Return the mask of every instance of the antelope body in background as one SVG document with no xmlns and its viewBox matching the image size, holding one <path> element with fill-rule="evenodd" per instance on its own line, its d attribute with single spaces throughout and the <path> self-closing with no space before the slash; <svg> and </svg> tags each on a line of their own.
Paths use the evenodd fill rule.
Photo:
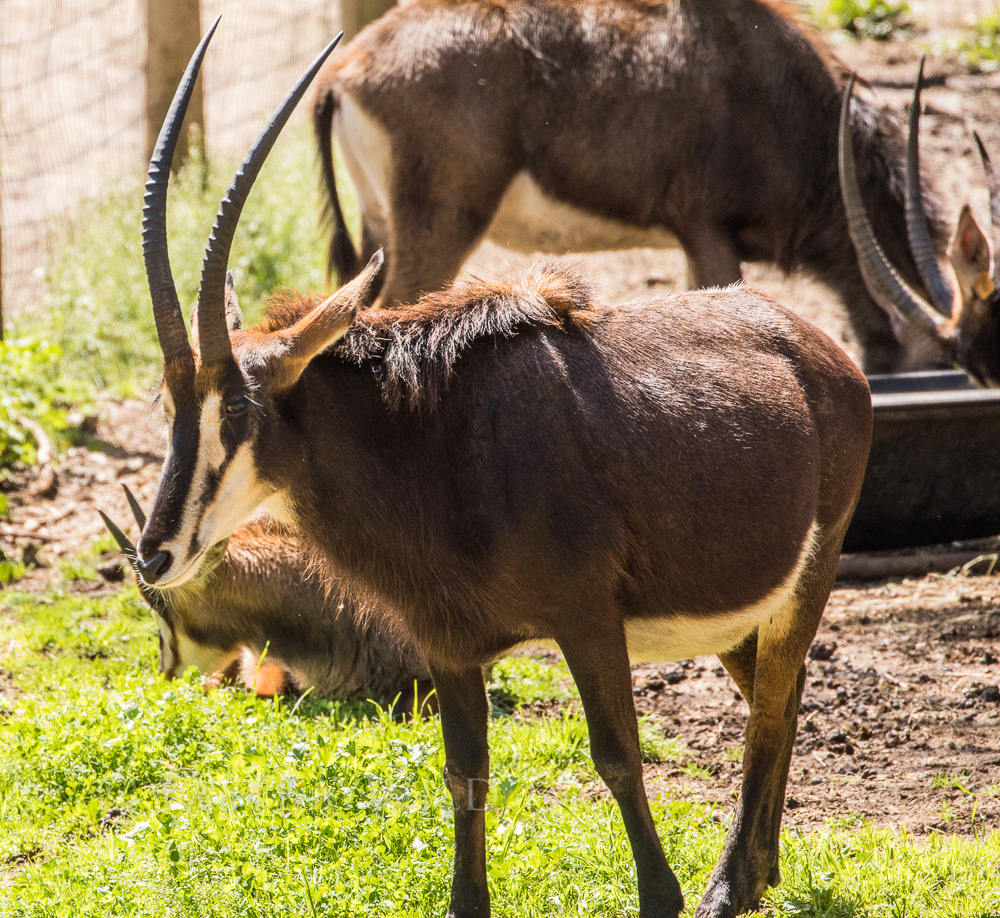
<svg viewBox="0 0 1000 918">
<path fill-rule="evenodd" d="M 226 264 L 241 208 L 267 152 L 319 62 L 304 75 L 245 160 L 223 201 L 206 254 L 190 344 L 170 274 L 164 216 L 170 159 L 209 32 L 189 65 L 151 162 L 144 215 L 144 249 L 164 367 L 162 395 L 170 442 L 152 510 L 137 547 L 140 575 L 161 590 L 184 589 L 206 552 L 263 504 L 276 519 L 292 520 L 353 591 L 368 596 L 410 635 L 427 660 L 438 697 L 455 822 L 455 862 L 449 916 L 489 916 L 484 827 L 489 765 L 484 665 L 524 641 L 555 640 L 582 694 L 595 766 L 618 802 L 636 861 L 640 915 L 676 918 L 684 906 L 680 886 L 665 860 L 645 795 L 629 662 L 718 653 L 749 705 L 742 790 L 729 836 L 696 915 L 719 918 L 750 909 L 778 878 L 779 828 L 807 653 L 834 579 L 840 547 L 862 484 L 873 413 L 865 379 L 842 351 L 819 330 L 741 286 L 663 298 L 614 308 L 599 306 L 573 274 L 545 268 L 517 283 L 483 282 L 453 288 L 403 310 L 372 309 L 382 256 L 331 297 L 283 304 L 252 329 L 242 329 Z"/>
<path fill-rule="evenodd" d="M 836 152 L 838 113 L 847 73 L 811 28 L 799 22 L 791 5 L 772 0 L 412 0 L 365 28 L 318 76 L 314 121 L 333 220 L 331 259 L 342 284 L 362 265 L 344 226 L 333 169 L 331 133 L 335 134 L 356 190 L 362 216 L 361 259 L 384 245 L 388 262 L 381 304 L 409 303 L 450 283 L 481 237 L 520 250 L 560 252 L 647 246 L 681 246 L 688 258 L 690 286 L 726 285 L 740 280 L 742 262 L 769 261 L 787 272 L 801 268 L 839 294 L 858 339 L 867 373 L 947 363 L 951 355 L 916 333 L 898 332 L 864 285 L 839 194 Z M 923 289 L 906 241 L 904 139 L 894 119 L 860 99 L 851 112 L 850 131 L 859 152 L 859 182 L 878 237 L 908 283 Z M 927 194 L 933 249 L 943 254 L 948 235 L 931 194 Z"/>
<path fill-rule="evenodd" d="M 335 575 L 291 533 L 273 521 L 252 521 L 237 528 L 230 536 L 207 551 L 195 576 L 179 590 L 162 590 L 139 580 L 140 590 L 156 614 L 160 637 L 160 672 L 171 679 L 193 666 L 215 683 L 240 674 L 245 684 L 265 695 L 312 689 L 318 696 L 336 700 L 373 699 L 406 714 L 431 691 L 428 667 L 413 647 L 386 629 L 384 620 L 366 613 L 359 603 L 344 595 Z M 123 532 L 101 513 L 127 559 L 135 566 L 135 549 Z M 126 492 L 141 530 L 145 520 L 130 492 Z"/>
</svg>

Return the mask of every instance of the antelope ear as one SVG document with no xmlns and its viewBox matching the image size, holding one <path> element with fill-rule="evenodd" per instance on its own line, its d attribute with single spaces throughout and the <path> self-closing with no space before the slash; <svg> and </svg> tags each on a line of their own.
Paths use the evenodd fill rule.
<svg viewBox="0 0 1000 918">
<path fill-rule="evenodd" d="M 948 249 L 948 256 L 954 269 L 961 292 L 963 304 L 968 304 L 975 299 L 984 300 L 992 293 L 993 285 L 991 278 L 992 257 L 991 244 L 981 229 L 967 203 L 962 209 L 955 232 Z"/>
<path fill-rule="evenodd" d="M 354 320 L 357 311 L 368 307 L 374 301 L 377 289 L 375 283 L 385 262 L 381 248 L 372 257 L 365 269 L 354 279 L 287 329 L 280 333 L 285 345 L 280 356 L 275 381 L 279 389 L 289 388 L 294 385 L 305 368 L 312 359 L 342 338 Z"/>
<path fill-rule="evenodd" d="M 232 271 L 227 271 L 225 286 L 225 312 L 227 325 L 230 331 L 242 328 L 242 314 L 235 289 Z M 198 350 L 198 305 L 197 300 L 191 312 L 190 323 L 193 349 Z"/>
<path fill-rule="evenodd" d="M 225 286 L 225 310 L 227 325 L 230 331 L 242 328 L 243 319 L 234 284 L 234 280 L 232 271 L 227 271 Z"/>
</svg>

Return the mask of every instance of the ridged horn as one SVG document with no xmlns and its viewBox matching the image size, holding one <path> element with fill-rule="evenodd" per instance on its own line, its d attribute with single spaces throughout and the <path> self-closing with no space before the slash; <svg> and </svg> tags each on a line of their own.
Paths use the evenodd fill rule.
<svg viewBox="0 0 1000 918">
<path fill-rule="evenodd" d="M 225 313 L 225 281 L 231 247 L 246 199 L 266 158 L 295 107 L 321 66 L 343 36 L 342 31 L 320 54 L 300 78 L 273 114 L 268 124 L 258 137 L 241 165 L 221 202 L 203 261 L 197 313 L 199 350 L 203 364 L 231 360 L 232 353 Z"/>
<path fill-rule="evenodd" d="M 978 132 L 974 132 L 974 136 L 983 165 L 987 180 L 989 191 L 991 229 L 994 252 L 994 262 L 992 275 L 995 283 L 1000 287 L 1000 178 L 994 169 L 984 144 Z"/>
<path fill-rule="evenodd" d="M 907 173 L 905 211 L 907 231 L 911 252 L 922 280 L 937 311 L 948 317 L 952 315 L 955 307 L 956 291 L 941 269 L 930 234 L 925 210 L 923 206 L 919 159 L 919 125 L 921 113 L 921 96 L 925 55 L 921 56 L 910 113 L 907 153 Z"/>
<path fill-rule="evenodd" d="M 190 60 L 178 86 L 158 137 L 149 166 L 144 196 L 142 237 L 145 266 L 159 343 L 165 363 L 192 353 L 169 264 L 166 218 L 167 194 L 171 165 L 183 122 L 205 53 L 221 17 L 217 17 L 200 42 Z"/>
<path fill-rule="evenodd" d="M 847 218 L 849 232 L 857 254 L 860 268 L 868 290 L 879 305 L 890 314 L 894 312 L 940 342 L 947 342 L 946 320 L 909 287 L 891 265 L 875 238 L 866 214 L 857 175 L 850 125 L 850 106 L 856 74 L 852 74 L 844 93 L 841 111 L 838 150 L 841 190 Z"/>
</svg>

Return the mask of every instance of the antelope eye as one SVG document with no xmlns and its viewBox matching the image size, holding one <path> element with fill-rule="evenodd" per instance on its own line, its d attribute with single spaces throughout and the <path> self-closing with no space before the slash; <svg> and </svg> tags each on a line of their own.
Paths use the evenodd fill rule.
<svg viewBox="0 0 1000 918">
<path fill-rule="evenodd" d="M 225 405 L 225 411 L 227 416 L 233 417 L 238 416 L 244 413 L 248 407 L 249 401 L 244 395 L 238 395 L 228 401 Z"/>
</svg>

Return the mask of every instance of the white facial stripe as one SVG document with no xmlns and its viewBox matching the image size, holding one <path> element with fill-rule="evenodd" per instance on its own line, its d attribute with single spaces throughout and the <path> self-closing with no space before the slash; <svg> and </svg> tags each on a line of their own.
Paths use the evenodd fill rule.
<svg viewBox="0 0 1000 918">
<path fill-rule="evenodd" d="M 192 482 L 190 494 L 177 536 L 163 547 L 174 554 L 178 564 L 161 583 L 162 588 L 177 587 L 194 577 L 198 571 L 197 556 L 188 556 L 192 534 L 197 531 L 197 548 L 199 555 L 213 545 L 229 536 L 235 528 L 247 520 L 271 494 L 258 477 L 250 443 L 244 443 L 239 446 L 228 464 L 214 496 L 206 506 L 199 505 L 197 498 L 204 493 L 205 481 L 209 468 L 200 443 L 198 462 Z"/>
<path fill-rule="evenodd" d="M 259 480 L 253 458 L 251 444 L 243 443 L 238 448 L 227 468 L 221 483 L 212 502 L 205 508 L 199 533 L 199 542 L 204 546 L 212 545 L 231 534 L 236 527 L 245 522 L 268 496 L 267 490 Z"/>
<path fill-rule="evenodd" d="M 212 393 L 205 400 L 202 406 L 200 418 L 198 469 L 217 471 L 222 465 L 225 460 L 225 450 L 221 437 L 221 429 L 222 417 L 221 413 L 222 403 L 221 396 L 217 393 Z M 200 480 L 196 472 L 195 481 L 203 480 L 203 475 Z"/>
</svg>

